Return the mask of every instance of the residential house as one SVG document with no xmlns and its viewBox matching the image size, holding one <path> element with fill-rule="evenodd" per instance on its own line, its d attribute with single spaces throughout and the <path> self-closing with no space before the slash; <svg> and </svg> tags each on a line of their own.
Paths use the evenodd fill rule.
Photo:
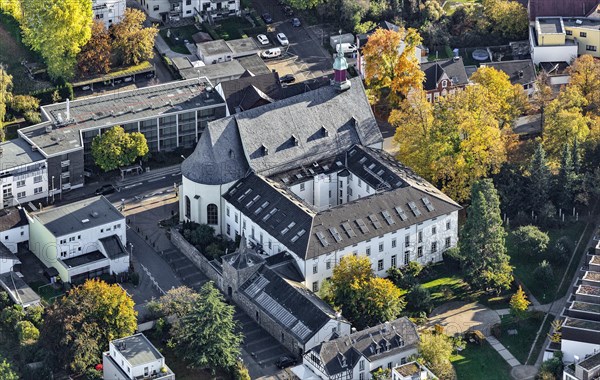
<svg viewBox="0 0 600 380">
<path fill-rule="evenodd" d="M 322 343 L 305 354 L 301 365 L 292 369 L 295 374 L 302 374 L 303 378 L 312 378 L 344 380 L 368 380 L 373 378 L 372 372 L 379 368 L 390 369 L 407 364 L 410 357 L 417 354 L 419 337 L 416 327 L 408 318 L 404 317 L 388 322 L 328 341 Z"/>
<path fill-rule="evenodd" d="M 570 80 L 570 75 L 569 71 L 570 65 L 566 62 L 542 62 L 539 66 L 541 71 L 542 71 L 547 75 L 550 85 L 554 87 L 554 91 L 557 93 L 561 86 L 568 84 Z"/>
<path fill-rule="evenodd" d="M 597 379 L 600 375 L 600 352 L 598 352 L 586 357 L 582 360 L 572 364 L 564 367 L 563 374 L 563 380 L 588 380 Z"/>
<path fill-rule="evenodd" d="M 126 0 L 92 0 L 92 5 L 93 17 L 97 20 L 103 22 L 106 28 L 121 21 L 124 16 L 126 8 Z"/>
<path fill-rule="evenodd" d="M 0 275 L 15 270 L 16 265 L 20 264 L 19 260 L 14 253 L 9 250 L 1 241 L 0 244 Z"/>
<path fill-rule="evenodd" d="M 415 361 L 413 361 L 408 363 L 397 366 L 392 369 L 391 380 L 438 380 L 438 377 L 433 374 L 428 368 L 421 364 Z"/>
<path fill-rule="evenodd" d="M 46 267 L 53 267 L 58 271 L 60 278 L 63 282 L 77 283 L 104 274 L 118 274 L 128 271 L 130 262 L 129 253 L 126 248 L 127 244 L 125 217 L 103 196 L 98 196 L 57 207 L 28 214 L 30 231 L 29 248 Z"/>
<path fill-rule="evenodd" d="M 428 102 L 436 102 L 440 96 L 444 96 L 455 93 L 457 91 L 461 91 L 469 84 L 469 80 L 465 68 L 463 61 L 461 57 L 455 57 L 451 59 L 432 61 L 421 64 L 421 69 L 425 75 L 423 86 Z"/>
<path fill-rule="evenodd" d="M 175 380 L 175 375 L 166 364 L 164 357 L 142 333 L 140 333 L 127 337 L 114 340 L 109 343 L 109 350 L 103 353 L 103 380 L 133 380 L 141 379 L 164 380 Z"/>
<path fill-rule="evenodd" d="M 256 55 L 259 53 L 260 49 L 254 39 L 249 37 L 226 41 L 224 40 L 217 40 L 205 42 L 197 44 L 197 54 L 201 61 L 202 61 L 207 65 L 231 61 L 232 59 Z"/>
<path fill-rule="evenodd" d="M 26 308 L 30 306 L 38 305 L 42 302 L 40 296 L 27 285 L 20 274 L 14 271 L 9 271 L 0 275 L 0 289 L 3 289 L 8 295 L 11 300 L 16 304 Z"/>
<path fill-rule="evenodd" d="M 491 67 L 508 75 L 510 81 L 513 85 L 517 84 L 522 86 L 525 92 L 528 96 L 532 95 L 535 89 L 535 82 L 537 78 L 535 67 L 531 59 L 524 60 L 517 60 L 483 63 L 481 66 Z"/>
<path fill-rule="evenodd" d="M 18 244 L 27 242 L 29 239 L 29 227 L 27 218 L 24 209 L 21 207 L 11 207 L 9 208 L 0 209 L 0 242 L 5 246 L 13 253 L 18 253 Z"/>
<path fill-rule="evenodd" d="M 158 20 L 163 22 L 176 21 L 181 19 L 194 17 L 199 22 L 208 21 L 209 17 L 213 21 L 232 16 L 240 16 L 240 0 L 138 0 L 144 10 L 151 19 Z"/>
</svg>

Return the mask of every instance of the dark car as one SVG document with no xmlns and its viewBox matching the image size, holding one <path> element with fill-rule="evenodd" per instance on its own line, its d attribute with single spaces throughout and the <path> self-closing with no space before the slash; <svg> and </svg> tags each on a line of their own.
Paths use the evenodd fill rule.
<svg viewBox="0 0 600 380">
<path fill-rule="evenodd" d="M 265 13 L 261 16 L 263 20 L 266 24 L 269 24 L 273 22 L 273 20 L 270 14 L 269 13 Z"/>
<path fill-rule="evenodd" d="M 293 18 L 291 21 L 293 27 L 299 27 L 301 26 L 301 22 L 299 18 Z"/>
<path fill-rule="evenodd" d="M 283 9 L 284 14 L 289 17 L 293 16 L 294 12 L 292 8 L 289 6 L 284 6 Z"/>
<path fill-rule="evenodd" d="M 96 190 L 95 193 L 97 195 L 107 195 L 115 192 L 116 190 L 114 186 L 112 185 L 104 185 Z"/>
<path fill-rule="evenodd" d="M 280 78 L 280 82 L 283 83 L 293 83 L 295 80 L 295 78 L 293 74 L 288 74 L 281 77 Z"/>
<path fill-rule="evenodd" d="M 281 357 L 280 357 L 278 361 L 275 363 L 277 367 L 281 369 L 289 367 L 296 364 L 296 360 L 292 358 L 285 356 Z"/>
</svg>

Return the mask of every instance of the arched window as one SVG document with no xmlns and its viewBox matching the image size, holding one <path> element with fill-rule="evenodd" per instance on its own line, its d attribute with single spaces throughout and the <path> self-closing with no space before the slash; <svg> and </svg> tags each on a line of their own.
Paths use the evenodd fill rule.
<svg viewBox="0 0 600 380">
<path fill-rule="evenodd" d="M 218 223 L 218 207 L 214 204 L 209 204 L 207 207 L 207 224 L 212 225 L 217 225 Z"/>
<path fill-rule="evenodd" d="M 191 219 L 191 205 L 190 198 L 187 196 L 185 196 L 185 216 L 187 219 Z"/>
</svg>

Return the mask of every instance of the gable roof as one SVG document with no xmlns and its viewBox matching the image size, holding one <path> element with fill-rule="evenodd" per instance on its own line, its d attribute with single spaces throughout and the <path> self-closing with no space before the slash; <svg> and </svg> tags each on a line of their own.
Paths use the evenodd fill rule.
<svg viewBox="0 0 600 380">
<path fill-rule="evenodd" d="M 406 316 L 393 321 L 384 323 L 374 327 L 365 329 L 330 341 L 324 342 L 313 350 L 318 354 L 327 374 L 331 376 L 346 371 L 351 371 L 358 362 L 363 357 L 372 362 L 376 360 L 395 355 L 408 350 L 416 348 L 419 338 L 416 327 Z"/>
<path fill-rule="evenodd" d="M 10 260 L 15 262 L 19 260 L 16 255 L 11 252 L 5 245 L 3 242 L 0 242 L 0 261 L 3 261 Z"/>
<path fill-rule="evenodd" d="M 463 86 L 469 83 L 464 64 L 462 58 L 458 57 L 457 59 L 452 59 L 454 58 L 423 63 L 421 65 L 421 70 L 425 73 L 424 86 L 424 90 L 428 91 L 436 89 L 440 80 L 445 73 L 451 81 L 453 86 Z"/>
<path fill-rule="evenodd" d="M 240 287 L 240 291 L 288 332 L 293 335 L 301 342 L 306 343 L 329 321 L 336 318 L 334 310 L 300 284 L 285 280 L 274 271 L 263 265 L 253 276 Z"/>
<path fill-rule="evenodd" d="M 495 62 L 491 62 L 483 64 L 485 66 L 491 67 L 507 74 L 511 83 L 525 85 L 534 82 L 536 79 L 536 74 L 534 65 L 532 59 L 527 59 L 525 60 L 516 60 Z"/>
</svg>

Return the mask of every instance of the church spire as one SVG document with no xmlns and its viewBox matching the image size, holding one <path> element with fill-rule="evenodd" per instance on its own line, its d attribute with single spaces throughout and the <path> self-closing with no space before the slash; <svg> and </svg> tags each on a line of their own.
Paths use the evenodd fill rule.
<svg viewBox="0 0 600 380">
<path fill-rule="evenodd" d="M 347 77 L 347 73 L 348 65 L 342 49 L 341 29 L 339 30 L 340 35 L 339 40 L 337 45 L 337 51 L 335 59 L 333 64 L 334 76 L 333 86 L 339 91 L 344 91 L 350 88 L 351 84 Z"/>
</svg>

